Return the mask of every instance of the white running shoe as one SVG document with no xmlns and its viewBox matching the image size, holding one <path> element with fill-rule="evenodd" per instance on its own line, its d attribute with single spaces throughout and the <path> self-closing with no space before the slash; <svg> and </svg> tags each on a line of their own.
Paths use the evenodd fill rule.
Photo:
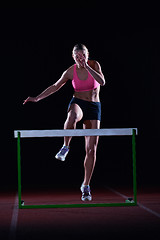
<svg viewBox="0 0 160 240">
<path fill-rule="evenodd" d="M 92 199 L 90 187 L 89 185 L 86 186 L 82 184 L 80 189 L 82 193 L 82 195 L 81 200 L 84 201 L 91 201 Z"/>
<path fill-rule="evenodd" d="M 67 146 L 63 146 L 57 154 L 56 154 L 55 158 L 62 161 L 65 161 L 65 159 L 69 151 L 69 147 Z"/>
</svg>

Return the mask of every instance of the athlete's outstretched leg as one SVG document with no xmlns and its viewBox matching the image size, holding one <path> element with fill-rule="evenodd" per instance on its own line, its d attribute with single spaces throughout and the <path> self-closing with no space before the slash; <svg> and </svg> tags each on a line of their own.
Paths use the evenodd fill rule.
<svg viewBox="0 0 160 240">
<path fill-rule="evenodd" d="M 92 200 L 92 198 L 90 192 L 90 188 L 89 186 L 93 172 L 95 166 L 96 160 L 96 154 L 99 137 L 97 136 L 86 136 L 85 139 L 85 144 L 86 154 L 84 162 L 84 179 L 83 183 L 81 187 L 82 195 L 82 199 L 83 201 L 88 200 Z M 98 120 L 90 120 L 86 121 L 84 127 L 87 128 L 96 129 L 100 128 L 100 121 Z"/>
<path fill-rule="evenodd" d="M 85 185 L 89 185 L 90 183 L 93 172 L 95 166 L 96 160 L 96 154 L 98 142 L 99 137 L 97 136 L 92 136 L 90 137 L 85 137 L 86 139 L 86 154 L 84 162 L 84 180 L 83 184 Z"/>
</svg>

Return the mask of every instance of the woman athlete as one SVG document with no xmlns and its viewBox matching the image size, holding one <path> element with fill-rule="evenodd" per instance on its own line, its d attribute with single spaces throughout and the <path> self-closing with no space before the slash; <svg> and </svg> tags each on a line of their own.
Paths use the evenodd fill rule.
<svg viewBox="0 0 160 240">
<path fill-rule="evenodd" d="M 70 67 L 64 72 L 59 80 L 55 83 L 49 87 L 36 97 L 29 97 L 25 100 L 23 104 L 25 104 L 28 102 L 37 102 L 45 98 L 59 90 L 68 80 L 71 80 L 74 90 L 74 94 L 72 99 L 69 104 L 68 109 L 68 113 L 67 118 L 64 124 L 64 129 L 75 129 L 77 124 L 81 119 L 83 122 L 83 129 L 100 129 L 101 113 L 101 105 L 99 96 L 100 86 L 105 86 L 105 79 L 101 70 L 100 64 L 96 61 L 92 60 L 88 60 L 89 54 L 88 50 L 85 45 L 81 44 L 76 44 L 73 49 L 72 54 L 75 64 Z M 91 201 L 92 199 L 91 193 L 89 185 L 95 165 L 96 159 L 96 153 L 98 142 L 99 136 L 85 136 L 85 146 L 86 154 L 84 162 L 84 180 L 81 186 L 82 197 L 82 201 Z M 71 139 L 71 137 L 64 137 L 64 145 L 55 157 L 60 160 L 64 161 L 69 151 L 69 147 Z"/>
</svg>

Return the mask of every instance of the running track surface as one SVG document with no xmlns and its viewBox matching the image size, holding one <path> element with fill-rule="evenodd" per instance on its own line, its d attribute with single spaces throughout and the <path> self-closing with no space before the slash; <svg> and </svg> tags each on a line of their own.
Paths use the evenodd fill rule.
<svg viewBox="0 0 160 240">
<path fill-rule="evenodd" d="M 99 239 L 127 239 L 127 240 L 139 238 L 156 240 L 160 239 L 160 193 L 158 188 L 146 188 L 138 191 L 138 206 L 134 207 L 107 207 L 79 208 L 47 209 L 17 209 L 18 197 L 16 192 L 2 192 L 0 196 L 0 239 L 15 239 L 19 240 L 42 239 L 46 240 L 49 239 L 91 239 L 95 237 Z M 75 191 L 72 190 L 68 191 L 59 192 L 45 191 L 38 191 L 34 192 L 28 191 L 22 194 L 26 204 L 38 204 L 69 203 L 81 203 L 79 190 Z M 93 194 L 93 202 L 124 202 L 126 197 L 132 196 L 128 189 L 121 189 L 105 188 L 103 189 L 94 189 Z"/>
</svg>

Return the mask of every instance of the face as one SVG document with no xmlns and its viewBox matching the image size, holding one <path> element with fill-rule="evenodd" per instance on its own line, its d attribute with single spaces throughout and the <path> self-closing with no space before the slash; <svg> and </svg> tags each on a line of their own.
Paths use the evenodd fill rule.
<svg viewBox="0 0 160 240">
<path fill-rule="evenodd" d="M 77 65 L 80 66 L 79 61 L 80 58 L 82 58 L 86 61 L 84 62 L 88 62 L 88 59 L 89 55 L 87 49 L 83 49 L 85 50 L 78 50 L 73 52 L 73 57 Z"/>
</svg>

